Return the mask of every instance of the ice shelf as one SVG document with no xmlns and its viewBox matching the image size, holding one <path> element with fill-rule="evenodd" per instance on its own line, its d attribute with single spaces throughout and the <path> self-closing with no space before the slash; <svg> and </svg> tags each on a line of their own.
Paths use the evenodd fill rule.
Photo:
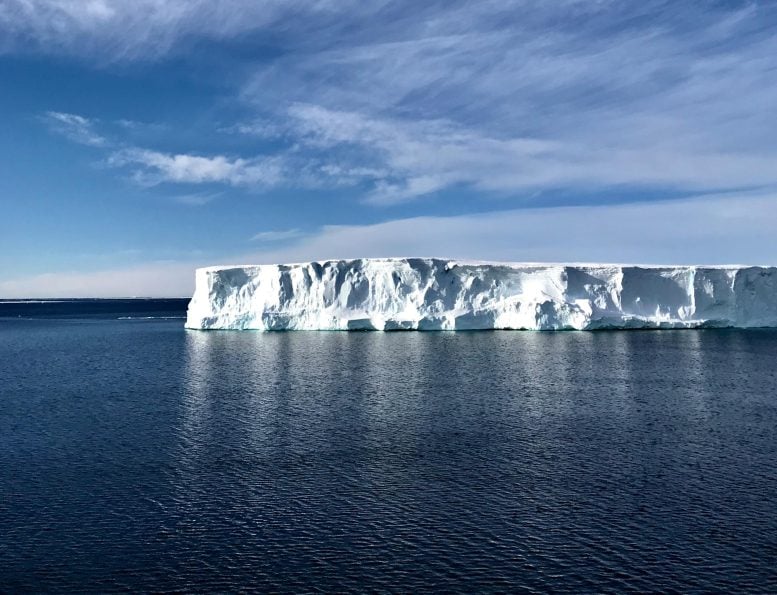
<svg viewBox="0 0 777 595">
<path fill-rule="evenodd" d="M 777 268 L 750 266 L 657 266 L 538 264 L 470 262 L 431 258 L 338 260 L 280 265 L 233 266 L 201 268 L 196 271 L 196 290 L 189 306 L 186 327 L 194 329 L 317 330 L 465 330 L 488 329 L 569 330 L 652 328 L 748 327 L 777 327 Z"/>
</svg>

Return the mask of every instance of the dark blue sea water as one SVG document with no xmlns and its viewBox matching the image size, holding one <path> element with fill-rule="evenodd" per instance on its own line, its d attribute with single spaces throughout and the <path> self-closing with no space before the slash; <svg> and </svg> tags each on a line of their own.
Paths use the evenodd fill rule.
<svg viewBox="0 0 777 595">
<path fill-rule="evenodd" d="M 777 592 L 777 332 L 761 331 L 322 333 L 192 332 L 183 328 L 184 301 L 0 305 L 0 591 L 293 591 L 730 592 Z"/>
</svg>

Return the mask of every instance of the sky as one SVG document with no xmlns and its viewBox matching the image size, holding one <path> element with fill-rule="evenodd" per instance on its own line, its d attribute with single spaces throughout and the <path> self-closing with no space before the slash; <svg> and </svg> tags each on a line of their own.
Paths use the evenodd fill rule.
<svg viewBox="0 0 777 595">
<path fill-rule="evenodd" d="M 362 257 L 419 256 L 505 261 L 670 264 L 777 264 L 777 2 L 561 0 L 395 1 L 373 0 L 0 0 L 0 298 L 191 295 L 197 266 L 283 262 Z"/>
</svg>

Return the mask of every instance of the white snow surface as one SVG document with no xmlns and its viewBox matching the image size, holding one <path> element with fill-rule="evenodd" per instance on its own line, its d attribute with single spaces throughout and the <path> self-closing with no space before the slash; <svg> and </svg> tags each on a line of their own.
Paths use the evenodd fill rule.
<svg viewBox="0 0 777 595">
<path fill-rule="evenodd" d="M 738 266 L 657 266 L 534 264 L 467 262 L 430 258 L 340 260 L 281 265 L 233 266 L 201 268 L 196 271 L 196 289 L 188 308 L 187 329 L 326 330 L 472 330 L 481 329 L 578 330 L 633 328 L 777 327 L 777 267 Z"/>
</svg>

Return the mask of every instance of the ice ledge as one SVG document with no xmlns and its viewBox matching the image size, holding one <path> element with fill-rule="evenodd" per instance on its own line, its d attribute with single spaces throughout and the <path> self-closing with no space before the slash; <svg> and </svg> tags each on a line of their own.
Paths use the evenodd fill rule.
<svg viewBox="0 0 777 595">
<path fill-rule="evenodd" d="M 188 310 L 187 329 L 313 330 L 454 330 L 509 329 L 546 330 L 625 328 L 777 327 L 777 268 L 754 266 L 678 266 L 469 262 L 431 258 L 341 260 L 279 265 L 250 265 L 201 268 L 196 271 L 196 289 Z"/>
</svg>

